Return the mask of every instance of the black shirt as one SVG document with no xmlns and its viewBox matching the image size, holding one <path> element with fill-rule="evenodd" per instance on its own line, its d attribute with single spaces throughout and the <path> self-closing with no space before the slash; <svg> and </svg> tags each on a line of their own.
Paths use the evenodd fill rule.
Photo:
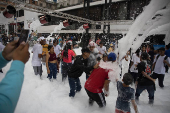
<svg viewBox="0 0 170 113">
<path fill-rule="evenodd" d="M 143 86 L 147 86 L 154 85 L 154 82 L 151 80 L 145 77 L 142 73 L 142 71 L 146 73 L 148 73 L 146 74 L 150 76 L 151 74 L 151 68 L 150 64 L 146 61 L 143 61 L 139 63 L 137 67 L 138 71 L 139 77 L 137 80 L 139 85 Z"/>
<path fill-rule="evenodd" d="M 80 55 L 76 56 L 74 63 L 71 67 L 71 68 L 68 72 L 68 76 L 72 78 L 77 78 L 81 76 L 83 72 L 87 73 L 93 69 L 93 66 L 87 67 L 87 65 L 88 59 L 85 59 L 81 56 L 83 55 Z"/>
</svg>

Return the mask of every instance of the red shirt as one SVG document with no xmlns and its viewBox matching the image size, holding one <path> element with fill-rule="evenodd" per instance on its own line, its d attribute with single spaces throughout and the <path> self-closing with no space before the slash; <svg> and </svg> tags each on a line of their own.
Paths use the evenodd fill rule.
<svg viewBox="0 0 170 113">
<path fill-rule="evenodd" d="M 84 87 L 88 90 L 93 93 L 102 93 L 103 91 L 102 90 L 104 86 L 105 80 L 109 79 L 108 75 L 108 71 L 102 68 L 97 68 L 99 69 L 94 69 L 90 76 L 87 80 Z"/>
<path fill-rule="evenodd" d="M 75 56 L 75 53 L 73 52 L 74 51 L 69 49 L 68 52 L 68 58 L 65 58 L 63 55 L 63 62 L 67 63 L 71 63 L 72 61 L 72 57 Z M 62 56 L 64 52 L 63 50 L 62 54 Z"/>
</svg>

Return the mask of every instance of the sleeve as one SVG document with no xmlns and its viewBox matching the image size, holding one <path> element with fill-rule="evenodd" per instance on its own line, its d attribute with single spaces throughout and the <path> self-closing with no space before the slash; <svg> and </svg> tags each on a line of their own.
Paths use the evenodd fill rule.
<svg viewBox="0 0 170 113">
<path fill-rule="evenodd" d="M 134 53 L 131 60 L 133 63 L 134 61 Z"/>
<path fill-rule="evenodd" d="M 131 100 L 134 100 L 135 98 L 135 92 L 133 88 L 132 91 Z"/>
<path fill-rule="evenodd" d="M 0 69 L 2 69 L 5 65 L 6 67 L 7 63 L 9 63 L 9 61 L 8 61 L 2 56 L 2 52 L 0 52 Z"/>
<path fill-rule="evenodd" d="M 0 109 L 0 113 L 13 113 L 17 104 L 20 94 L 23 82 L 24 76 L 23 71 L 24 73 L 24 68 L 25 66 L 23 62 L 15 60 L 15 61 L 12 62 L 10 69 L 7 73 L 5 77 L 0 83 L 0 107 L 1 105 Z"/>
<path fill-rule="evenodd" d="M 143 70 L 145 73 L 145 64 L 144 66 L 143 62 L 142 62 L 137 65 L 138 73 L 142 73 Z"/>
</svg>

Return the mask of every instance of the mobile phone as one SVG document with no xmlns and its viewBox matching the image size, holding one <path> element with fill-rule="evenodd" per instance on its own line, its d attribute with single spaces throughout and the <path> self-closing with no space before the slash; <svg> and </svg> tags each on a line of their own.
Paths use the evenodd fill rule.
<svg viewBox="0 0 170 113">
<path fill-rule="evenodd" d="M 31 30 L 25 29 L 24 28 L 21 32 L 20 37 L 19 35 L 19 39 L 17 45 L 18 46 L 23 42 L 25 42 L 26 43 L 28 39 L 30 31 Z"/>
</svg>

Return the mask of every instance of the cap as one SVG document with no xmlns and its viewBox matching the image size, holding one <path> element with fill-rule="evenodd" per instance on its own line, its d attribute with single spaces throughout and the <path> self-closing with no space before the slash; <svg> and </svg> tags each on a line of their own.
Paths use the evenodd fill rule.
<svg viewBox="0 0 170 113">
<path fill-rule="evenodd" d="M 92 41 L 89 43 L 89 47 L 94 46 L 96 46 L 96 43 Z"/>
<path fill-rule="evenodd" d="M 88 53 L 92 52 L 88 49 L 90 48 L 84 47 L 86 48 L 82 48 L 81 52 L 82 50 L 82 53 L 86 52 Z"/>
<path fill-rule="evenodd" d="M 117 56 L 116 55 L 115 53 L 110 53 L 108 56 L 108 60 L 111 61 L 115 61 Z"/>
<path fill-rule="evenodd" d="M 40 37 L 39 40 L 39 41 L 44 40 L 46 39 L 44 37 Z"/>
</svg>

